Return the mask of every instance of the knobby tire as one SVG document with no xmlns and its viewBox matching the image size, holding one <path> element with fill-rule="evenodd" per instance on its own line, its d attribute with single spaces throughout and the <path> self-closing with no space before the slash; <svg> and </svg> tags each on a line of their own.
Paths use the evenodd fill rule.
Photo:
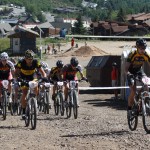
<svg viewBox="0 0 150 150">
<path fill-rule="evenodd" d="M 37 121 L 37 111 L 36 100 L 37 99 L 33 98 L 31 100 L 31 125 L 32 129 L 36 129 Z"/>
<path fill-rule="evenodd" d="M 78 108 L 77 103 L 78 99 L 76 98 L 78 98 L 77 93 L 78 95 L 77 91 L 73 91 L 73 107 L 74 119 L 77 119 L 78 115 Z"/>
<path fill-rule="evenodd" d="M 135 103 L 134 102 L 132 109 L 132 114 L 129 118 L 129 115 L 127 119 L 128 119 L 128 125 L 130 130 L 132 131 L 136 130 L 138 122 L 138 114 L 137 116 L 138 109 L 138 105 Z"/>
<path fill-rule="evenodd" d="M 146 132 L 149 133 L 150 133 L 150 98 L 148 97 L 144 98 L 144 101 L 141 102 L 143 102 L 142 105 L 142 116 L 143 126 Z"/>
</svg>

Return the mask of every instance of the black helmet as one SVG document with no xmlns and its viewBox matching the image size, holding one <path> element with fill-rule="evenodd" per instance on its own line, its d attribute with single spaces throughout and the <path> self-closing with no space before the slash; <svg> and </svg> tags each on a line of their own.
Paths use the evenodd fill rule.
<svg viewBox="0 0 150 150">
<path fill-rule="evenodd" d="M 136 46 L 138 47 L 142 47 L 146 48 L 147 46 L 146 40 L 144 39 L 138 39 L 136 42 Z"/>
<path fill-rule="evenodd" d="M 59 60 L 56 62 L 56 66 L 59 68 L 62 68 L 64 64 L 63 65 L 63 61 Z"/>
<path fill-rule="evenodd" d="M 113 61 L 112 66 L 117 66 L 117 64 L 118 63 L 114 62 Z"/>
<path fill-rule="evenodd" d="M 31 50 L 27 50 L 25 53 L 25 57 L 28 58 L 33 58 L 34 56 L 34 52 Z"/>
<path fill-rule="evenodd" d="M 77 57 L 72 57 L 70 61 L 70 64 L 75 67 L 77 67 L 79 63 L 77 59 L 75 58 Z"/>
</svg>

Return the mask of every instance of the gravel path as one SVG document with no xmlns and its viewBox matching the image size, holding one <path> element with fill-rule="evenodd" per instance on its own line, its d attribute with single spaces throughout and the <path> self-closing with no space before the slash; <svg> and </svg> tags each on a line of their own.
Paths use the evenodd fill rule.
<svg viewBox="0 0 150 150">
<path fill-rule="evenodd" d="M 50 150 L 149 150 L 150 140 L 150 135 L 145 132 L 142 125 L 141 115 L 139 118 L 139 123 L 136 131 L 130 131 L 128 127 L 127 121 L 126 110 L 126 102 L 122 100 L 118 100 L 116 101 L 110 98 L 114 95 L 108 94 L 86 94 L 82 92 L 79 96 L 80 101 L 79 116 L 76 120 L 72 116 L 69 120 L 64 116 L 55 116 L 53 108 L 50 110 L 50 114 L 44 114 L 40 112 L 38 116 L 37 126 L 36 130 L 31 130 L 30 127 L 25 127 L 25 124 L 23 120 L 21 120 L 21 116 L 11 116 L 9 112 L 7 115 L 7 118 L 4 122 L 0 116 L 0 149 L 11 150 Z M 63 59 L 64 63 L 68 63 L 70 59 L 70 56 L 67 57 L 49 56 L 47 61 L 50 67 L 54 66 L 57 59 Z M 86 66 L 92 56 L 84 58 L 85 57 L 79 57 L 79 60 L 82 66 Z M 116 47 L 116 54 L 121 54 L 122 49 Z M 108 46 L 112 49 L 117 45 L 114 43 Z M 82 82 L 80 86 L 90 86 Z M 108 47 L 107 42 L 105 46 Z M 101 46 L 103 45 L 101 41 Z M 110 49 L 107 50 L 110 51 Z"/>
<path fill-rule="evenodd" d="M 107 94 L 108 95 L 100 94 L 79 94 L 80 101 L 79 116 L 76 120 L 72 117 L 68 119 L 64 116 L 55 116 L 53 108 L 51 109 L 50 114 L 47 115 L 42 113 L 39 113 L 37 125 L 37 130 L 31 130 L 30 127 L 25 127 L 24 121 L 22 120 L 20 116 L 12 116 L 8 113 L 7 119 L 4 121 L 1 120 L 0 127 L 0 137 L 1 141 L 0 145 L 0 149 L 11 150 L 27 150 L 25 149 L 40 150 L 42 149 L 47 150 L 109 150 L 148 150 L 150 143 L 150 135 L 146 134 L 143 128 L 142 123 L 141 116 L 140 118 L 138 127 L 136 131 L 131 132 L 128 128 L 126 116 L 126 106 L 125 102 L 121 100 L 115 101 L 109 98 L 113 95 Z"/>
</svg>

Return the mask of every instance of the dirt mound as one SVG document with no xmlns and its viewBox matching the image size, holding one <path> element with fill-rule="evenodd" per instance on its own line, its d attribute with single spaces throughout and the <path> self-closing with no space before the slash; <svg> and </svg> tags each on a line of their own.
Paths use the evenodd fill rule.
<svg viewBox="0 0 150 150">
<path fill-rule="evenodd" d="M 81 46 L 79 49 L 75 50 L 68 50 L 65 54 L 65 55 L 80 56 L 96 56 L 103 55 L 107 55 L 108 53 L 94 46 Z"/>
</svg>

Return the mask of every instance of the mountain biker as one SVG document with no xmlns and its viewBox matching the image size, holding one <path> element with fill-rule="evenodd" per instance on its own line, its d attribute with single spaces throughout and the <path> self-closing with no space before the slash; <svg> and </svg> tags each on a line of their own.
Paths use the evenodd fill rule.
<svg viewBox="0 0 150 150">
<path fill-rule="evenodd" d="M 6 52 L 2 52 L 4 53 L 1 53 L 0 58 L 0 108 L 1 106 L 1 100 L 2 92 L 1 94 L 2 82 L 1 84 L 2 80 L 9 80 L 8 88 L 8 92 L 7 94 L 8 98 L 8 102 L 11 102 L 11 97 L 10 99 L 11 91 L 12 87 L 10 79 L 11 80 L 12 80 L 14 76 L 15 72 L 15 68 L 13 63 L 7 59 L 9 59 L 9 58 L 8 54 Z"/>
<path fill-rule="evenodd" d="M 71 80 L 75 80 L 79 79 L 77 77 L 77 73 L 79 72 L 81 79 L 86 80 L 87 80 L 84 76 L 82 72 L 82 69 L 80 65 L 79 66 L 79 62 L 76 57 L 72 57 L 70 61 L 70 64 L 66 64 L 63 68 L 62 70 L 63 78 L 64 81 Z M 64 85 L 65 89 L 64 90 L 65 102 L 67 102 L 68 94 L 68 89 L 69 87 L 67 81 Z M 77 83 L 77 87 L 78 89 L 78 85 Z"/>
<path fill-rule="evenodd" d="M 142 67 L 143 63 L 146 61 L 150 62 L 150 51 L 148 51 L 147 46 L 146 40 L 144 39 L 138 39 L 136 42 L 136 48 L 132 49 L 128 55 L 127 60 L 125 66 L 125 73 L 127 77 L 128 84 L 130 88 L 130 94 L 128 98 L 128 106 L 127 111 L 128 109 L 128 115 L 131 115 L 131 109 L 134 102 L 134 97 L 136 90 L 135 92 L 136 88 L 134 84 L 132 84 L 132 83 L 134 76 L 138 74 L 139 77 L 141 78 L 146 75 L 143 70 Z M 148 91 L 148 86 L 147 89 Z"/>
<path fill-rule="evenodd" d="M 41 65 L 47 76 L 48 77 L 51 70 L 48 65 L 47 63 L 43 62 L 41 62 Z"/>
<path fill-rule="evenodd" d="M 46 78 L 46 74 L 41 66 L 39 61 L 35 59 L 34 58 L 34 52 L 32 50 L 28 50 L 25 52 L 25 56 L 22 60 L 18 61 L 18 62 L 16 66 L 16 75 L 17 75 L 22 79 L 30 81 L 34 80 L 34 74 L 36 69 L 40 70 L 39 71 L 42 75 L 42 76 Z M 25 114 L 26 102 L 26 98 L 28 90 L 28 85 L 27 85 L 23 83 L 21 83 L 22 95 L 21 99 L 23 112 L 22 117 L 22 119 L 25 119 Z M 35 90 L 36 96 L 38 93 L 38 86 Z"/>
<path fill-rule="evenodd" d="M 62 74 L 62 69 L 64 64 L 62 60 L 58 60 L 56 63 L 56 67 L 52 67 L 48 78 L 54 82 L 53 90 L 52 95 L 52 100 L 55 100 L 55 98 L 56 92 L 55 94 L 56 90 L 56 86 L 55 82 L 63 80 L 62 79 L 62 75 L 61 72 Z"/>
<path fill-rule="evenodd" d="M 50 72 L 51 68 L 50 70 L 49 67 L 47 63 L 42 61 L 41 60 L 40 64 L 46 74 L 47 78 L 49 76 Z M 38 69 L 36 71 L 37 78 L 41 78 L 42 76 Z"/>
<path fill-rule="evenodd" d="M 18 93 L 20 89 L 21 91 L 19 83 L 15 78 L 13 82 L 14 95 L 13 104 L 14 102 L 13 109 L 14 114 L 15 113 L 17 109 L 17 104 L 18 106 L 17 102 L 18 104 Z M 14 64 L 15 68 L 16 68 L 16 66 L 17 62 L 23 58 L 18 58 L 18 61 L 16 61 L 15 58 L 12 58 L 10 59 L 13 64 Z"/>
</svg>

